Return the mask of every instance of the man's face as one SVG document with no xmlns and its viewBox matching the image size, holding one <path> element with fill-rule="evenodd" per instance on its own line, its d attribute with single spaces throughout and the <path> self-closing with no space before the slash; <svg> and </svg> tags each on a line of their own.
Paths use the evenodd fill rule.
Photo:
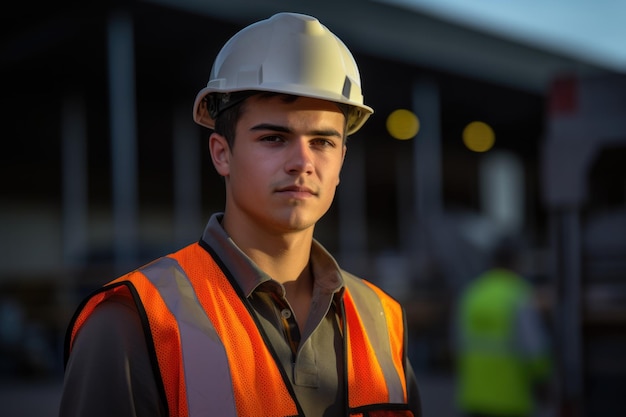
<svg viewBox="0 0 626 417">
<path fill-rule="evenodd" d="M 345 118 L 336 105 L 327 101 L 302 97 L 287 103 L 281 95 L 270 98 L 254 96 L 246 100 L 241 117 L 237 125 L 234 149 L 226 149 L 221 154 L 212 146 L 213 159 L 219 173 L 226 178 L 227 197 L 225 219 L 230 224 L 259 227 L 271 233 L 289 233 L 313 228 L 315 224 L 328 210 L 333 200 L 346 150 L 343 141 Z"/>
</svg>

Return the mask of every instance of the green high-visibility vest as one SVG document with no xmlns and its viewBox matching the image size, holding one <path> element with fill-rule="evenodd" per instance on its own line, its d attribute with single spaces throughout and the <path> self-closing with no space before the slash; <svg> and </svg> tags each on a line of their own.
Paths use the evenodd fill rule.
<svg viewBox="0 0 626 417">
<path fill-rule="evenodd" d="M 533 392 L 534 383 L 548 374 L 550 363 L 542 325 L 533 304 L 532 289 L 522 277 L 503 269 L 495 269 L 485 273 L 470 284 L 461 297 L 457 314 L 457 333 L 458 353 L 457 360 L 458 393 L 457 402 L 462 411 L 521 416 L 530 415 L 534 407 Z"/>
</svg>

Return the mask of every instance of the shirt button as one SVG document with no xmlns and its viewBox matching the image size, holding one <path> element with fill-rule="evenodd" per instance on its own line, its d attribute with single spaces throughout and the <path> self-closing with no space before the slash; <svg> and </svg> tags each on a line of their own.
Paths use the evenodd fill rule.
<svg viewBox="0 0 626 417">
<path fill-rule="evenodd" d="M 285 309 L 281 310 L 281 316 L 286 319 L 289 319 L 292 315 L 292 313 L 290 309 Z"/>
</svg>

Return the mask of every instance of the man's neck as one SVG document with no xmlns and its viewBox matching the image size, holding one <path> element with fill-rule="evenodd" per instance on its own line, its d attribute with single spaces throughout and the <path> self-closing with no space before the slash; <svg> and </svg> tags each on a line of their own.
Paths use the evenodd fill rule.
<svg viewBox="0 0 626 417">
<path fill-rule="evenodd" d="M 223 226 L 235 243 L 259 268 L 284 286 L 287 300 L 294 311 L 299 328 L 303 331 L 309 313 L 311 300 L 313 295 L 313 284 L 314 280 L 310 263 L 310 257 L 313 234 L 313 228 L 306 230 L 290 233 L 272 233 L 263 228 L 252 225 L 232 224 L 225 219 Z"/>
<path fill-rule="evenodd" d="M 289 282 L 306 280 L 310 279 L 308 267 L 313 236 L 313 228 L 306 230 L 289 233 L 273 233 L 264 228 L 248 224 L 242 227 L 241 221 L 232 225 L 225 217 L 223 224 L 226 231 L 240 249 L 262 270 L 278 282 L 285 284 Z"/>
</svg>

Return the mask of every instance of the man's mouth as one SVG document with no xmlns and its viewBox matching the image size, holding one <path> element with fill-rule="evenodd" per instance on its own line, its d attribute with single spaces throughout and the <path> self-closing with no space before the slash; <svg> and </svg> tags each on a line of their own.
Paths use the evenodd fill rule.
<svg viewBox="0 0 626 417">
<path fill-rule="evenodd" d="M 307 198 L 318 194 L 310 188 L 305 186 L 292 185 L 283 187 L 276 189 L 278 193 L 290 195 L 296 198 Z"/>
</svg>

